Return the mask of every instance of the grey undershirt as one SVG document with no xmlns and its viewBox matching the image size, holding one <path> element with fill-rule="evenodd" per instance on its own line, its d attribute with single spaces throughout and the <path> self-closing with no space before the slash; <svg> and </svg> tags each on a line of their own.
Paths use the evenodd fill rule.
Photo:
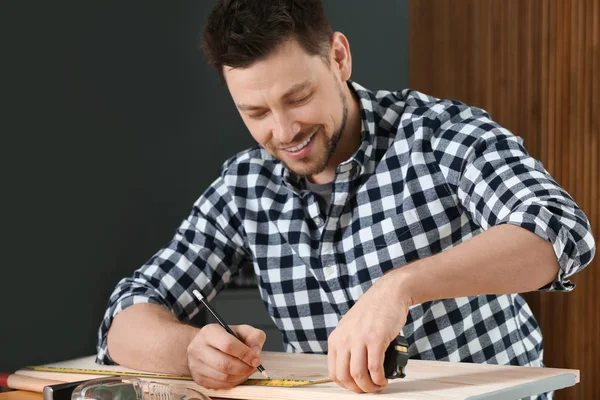
<svg viewBox="0 0 600 400">
<path fill-rule="evenodd" d="M 305 178 L 306 189 L 310 191 L 315 194 L 322 214 L 326 215 L 330 204 L 332 192 L 332 183 L 318 184 L 309 182 L 309 180 Z"/>
</svg>

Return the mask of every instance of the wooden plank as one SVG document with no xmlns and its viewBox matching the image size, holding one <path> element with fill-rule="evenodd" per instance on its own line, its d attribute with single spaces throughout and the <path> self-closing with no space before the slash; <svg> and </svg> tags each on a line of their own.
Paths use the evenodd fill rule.
<svg viewBox="0 0 600 400">
<path fill-rule="evenodd" d="M 12 391 L 10 392 L 0 393 L 0 400 L 43 400 L 43 396 L 41 393 L 37 393 L 24 391 Z"/>
<path fill-rule="evenodd" d="M 18 391 L 0 392 L 0 400 L 43 400 L 43 394 L 34 392 L 24 391 Z M 211 397 L 211 400 L 223 400 L 215 397 Z"/>
<path fill-rule="evenodd" d="M 404 399 L 422 400 L 495 398 L 490 396 L 500 393 L 503 399 L 517 398 L 527 395 L 523 390 L 532 385 L 528 390 L 545 390 L 556 389 L 558 385 L 572 385 L 579 381 L 579 370 L 573 370 L 443 362 L 439 361 L 409 360 L 406 378 L 394 380 L 376 397 L 381 400 Z M 364 399 L 364 395 L 357 394 L 342 388 L 331 382 L 317 385 L 292 388 L 253 386 L 241 386 L 228 390 L 210 390 L 202 388 L 189 381 L 159 380 L 155 381 L 170 383 L 176 382 L 199 389 L 210 396 L 235 399 L 317 399 L 330 400 L 338 398 L 351 399 Z M 264 352 L 262 356 L 263 364 L 273 378 L 280 379 L 303 379 L 315 380 L 327 377 L 327 355 Z M 94 356 L 48 365 L 53 367 L 133 372 L 133 370 L 118 366 L 102 366 L 94 363 Z M 16 372 L 18 374 L 67 381 L 73 381 L 97 377 L 96 375 L 34 371 L 25 369 Z M 257 373 L 252 378 L 263 377 Z"/>
</svg>

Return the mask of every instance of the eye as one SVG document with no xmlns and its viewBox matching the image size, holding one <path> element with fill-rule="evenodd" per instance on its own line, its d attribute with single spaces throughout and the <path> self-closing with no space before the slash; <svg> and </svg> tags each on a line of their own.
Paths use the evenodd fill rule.
<svg viewBox="0 0 600 400">
<path fill-rule="evenodd" d="M 298 105 L 303 103 L 305 102 L 311 97 L 312 93 L 309 93 L 309 94 L 297 100 L 294 100 L 290 102 L 290 103 L 294 105 Z"/>
<path fill-rule="evenodd" d="M 248 117 L 252 119 L 259 120 L 263 118 L 266 114 L 267 112 L 265 111 L 260 113 L 248 115 Z"/>
</svg>

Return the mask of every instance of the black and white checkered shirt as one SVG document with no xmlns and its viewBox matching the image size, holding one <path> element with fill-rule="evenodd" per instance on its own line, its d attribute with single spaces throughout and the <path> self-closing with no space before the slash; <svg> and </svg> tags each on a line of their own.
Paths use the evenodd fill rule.
<svg viewBox="0 0 600 400">
<path fill-rule="evenodd" d="M 112 363 L 105 344 L 112 317 L 130 305 L 148 302 L 163 305 L 183 321 L 188 321 L 200 310 L 191 293 L 194 288 L 211 300 L 245 264 L 251 263 L 257 276 L 262 297 L 270 315 L 282 333 L 287 352 L 327 352 L 327 337 L 356 301 L 385 272 L 458 245 L 494 225 L 516 224 L 551 242 L 561 269 L 554 282 L 541 290 L 568 291 L 575 286 L 566 278 L 585 267 L 592 259 L 595 246 L 586 216 L 536 159 L 528 155 L 520 139 L 491 120 L 484 111 L 458 102 L 433 98 L 412 90 L 371 92 L 353 82 L 349 83 L 360 99 L 362 123 L 361 145 L 351 158 L 337 167 L 329 209 L 322 213 L 314 194 L 306 190 L 305 182 L 259 146 L 239 154 L 224 163 L 220 176 L 200 197 L 188 218 L 182 222 L 172 241 L 129 278 L 121 280 L 112 295 L 98 336 L 98 363 Z M 412 306 L 403 333 L 408 341 L 411 358 L 537 366 L 542 366 L 542 335 L 531 311 L 520 294 L 478 296 L 434 301 Z"/>
</svg>

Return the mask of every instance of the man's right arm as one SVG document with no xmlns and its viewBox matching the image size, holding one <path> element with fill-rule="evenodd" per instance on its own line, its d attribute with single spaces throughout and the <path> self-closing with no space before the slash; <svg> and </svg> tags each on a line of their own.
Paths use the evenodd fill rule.
<svg viewBox="0 0 600 400">
<path fill-rule="evenodd" d="M 179 375 L 193 376 L 195 381 L 205 387 L 217 389 L 230 388 L 246 380 L 248 376 L 256 372 L 255 368 L 261 364 L 260 353 L 266 337 L 263 331 L 247 325 L 232 326 L 240 340 L 227 333 L 219 324 L 209 324 L 200 329 L 180 322 L 167 310 L 155 304 L 138 304 L 128 308 L 116 316 L 108 333 L 108 349 L 114 362 L 141 370 Z"/>
<path fill-rule="evenodd" d="M 254 371 L 252 367 L 264 342 L 264 332 L 248 326 L 231 327 L 241 339 L 228 334 L 219 325 L 211 324 L 199 329 L 188 324 L 200 308 L 191 293 L 194 289 L 199 290 L 205 298 L 210 299 L 224 287 L 241 265 L 249 261 L 250 256 L 239 211 L 222 177 L 213 183 L 195 204 L 192 212 L 179 228 L 170 243 L 162 249 L 130 277 L 121 280 L 110 297 L 106 313 L 98 334 L 98 353 L 97 362 L 104 364 L 118 363 L 125 366 L 148 371 L 192 375 L 196 382 L 208 387 L 230 387 L 231 382 L 239 383 Z"/>
<path fill-rule="evenodd" d="M 109 330 L 107 340 L 109 353 L 115 362 L 135 369 L 179 375 L 190 375 L 187 359 L 187 348 L 200 329 L 190 325 L 179 322 L 173 314 L 160 305 L 147 303 L 132 305 L 116 315 Z"/>
</svg>

